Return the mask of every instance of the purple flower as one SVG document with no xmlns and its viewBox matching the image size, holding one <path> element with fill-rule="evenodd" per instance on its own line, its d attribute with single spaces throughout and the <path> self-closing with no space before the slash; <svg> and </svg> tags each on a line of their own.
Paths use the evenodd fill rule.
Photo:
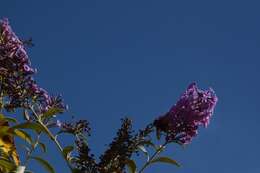
<svg viewBox="0 0 260 173">
<path fill-rule="evenodd" d="M 41 107 L 40 112 L 38 113 L 43 113 L 51 109 L 53 114 L 58 114 L 62 113 L 69 108 L 68 107 L 68 106 L 64 104 L 63 99 L 62 100 L 61 96 L 52 96 L 50 97 L 47 93 L 43 93 L 43 97 L 45 102 L 40 105 Z"/>
<path fill-rule="evenodd" d="M 30 62 L 27 54 L 24 47 L 23 43 L 16 35 L 12 30 L 7 19 L 5 19 L 0 21 L 0 54 L 1 66 L 6 68 L 7 69 L 11 72 L 15 72 L 23 74 L 29 73 L 33 73 L 34 69 L 30 66 Z"/>
<path fill-rule="evenodd" d="M 32 68 L 31 63 L 27 54 L 24 44 L 16 35 L 12 30 L 7 19 L 3 19 L 5 20 L 0 20 L 0 81 L 0 90 L 1 94 L 5 97 L 6 102 L 4 106 L 6 110 L 11 111 L 17 108 L 28 108 L 32 105 L 39 105 L 39 113 L 43 113 L 47 111 L 55 106 L 61 109 L 66 109 L 60 97 L 52 97 L 42 88 L 37 85 L 36 81 L 32 77 L 36 72 L 36 70 Z M 62 110 L 59 111 L 62 112 Z"/>
<path fill-rule="evenodd" d="M 201 125 L 205 127 L 209 124 L 210 118 L 212 115 L 217 102 L 217 98 L 213 90 L 211 89 L 205 91 L 198 89 L 195 83 L 192 83 L 182 95 L 177 103 L 171 108 L 169 112 L 155 120 L 154 124 L 158 131 L 165 132 L 166 134 L 166 140 L 171 141 L 176 141 L 180 142 L 184 144 L 190 143 L 193 137 L 197 135 L 197 131 L 199 126 Z"/>
<path fill-rule="evenodd" d="M 62 128 L 62 122 L 59 120 L 57 120 L 56 125 L 58 128 Z"/>
</svg>

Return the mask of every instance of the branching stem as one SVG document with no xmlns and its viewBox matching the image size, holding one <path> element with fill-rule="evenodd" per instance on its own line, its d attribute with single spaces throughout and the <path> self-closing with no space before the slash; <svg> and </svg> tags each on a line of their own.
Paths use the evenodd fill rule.
<svg viewBox="0 0 260 173">
<path fill-rule="evenodd" d="M 71 171 L 72 173 L 73 171 L 73 169 L 70 163 L 66 157 L 63 153 L 63 149 L 58 140 L 57 139 L 48 128 L 41 120 L 40 118 L 36 113 L 32 107 L 31 108 L 31 109 L 34 115 L 37 120 L 37 123 L 43 128 L 45 132 L 48 136 L 54 143 L 58 149 L 60 153 L 64 159 L 66 161 L 67 165 Z"/>
<path fill-rule="evenodd" d="M 164 149 L 168 143 L 167 140 L 165 143 L 158 148 L 150 158 L 143 166 L 138 173 L 143 173 L 143 172 L 147 166 L 149 166 L 155 157 L 163 151 L 161 150 L 165 150 Z"/>
</svg>

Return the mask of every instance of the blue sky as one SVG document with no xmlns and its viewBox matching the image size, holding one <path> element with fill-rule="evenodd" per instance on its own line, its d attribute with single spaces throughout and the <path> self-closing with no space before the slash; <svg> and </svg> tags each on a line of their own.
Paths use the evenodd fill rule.
<svg viewBox="0 0 260 173">
<path fill-rule="evenodd" d="M 198 137 L 185 150 L 175 146 L 170 147 L 165 154 L 171 156 L 180 162 L 184 166 L 177 168 L 166 165 L 154 165 L 151 169 L 147 169 L 147 173 L 161 172 L 166 173 L 174 172 L 183 173 L 260 173 L 259 160 L 259 133 L 260 129 L 259 102 L 260 47 L 259 1 L 223 0 L 214 1 L 198 0 L 190 0 L 176 1 L 171 0 L 159 1 L 152 0 L 112 1 L 99 0 L 87 1 L 80 0 L 76 1 L 31 1 L 9 0 L 1 3 L 0 10 L 0 17 L 8 17 L 16 34 L 23 38 L 33 37 L 35 47 L 29 50 L 32 63 L 38 70 L 37 81 L 51 93 L 61 93 L 71 109 L 66 116 L 74 115 L 78 118 L 88 119 L 91 123 L 93 135 L 90 141 L 94 152 L 98 155 L 105 149 L 104 145 L 110 142 L 120 124 L 120 118 L 127 115 L 133 119 L 136 128 L 140 128 L 168 110 L 175 102 L 190 82 L 196 81 L 201 88 L 213 87 L 219 97 L 219 101 L 213 118 L 210 125 L 207 129 L 201 129 Z M 54 149 L 50 149 L 46 156 L 55 166 L 58 173 L 68 171 L 62 159 Z M 35 164 L 31 167 L 38 173 L 45 173 Z"/>
</svg>

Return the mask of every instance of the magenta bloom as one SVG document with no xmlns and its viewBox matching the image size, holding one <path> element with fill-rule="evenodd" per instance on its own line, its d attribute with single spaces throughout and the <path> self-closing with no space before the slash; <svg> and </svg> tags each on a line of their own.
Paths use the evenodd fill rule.
<svg viewBox="0 0 260 173">
<path fill-rule="evenodd" d="M 166 134 L 166 140 L 171 141 L 176 141 L 180 142 L 184 144 L 190 143 L 193 137 L 196 136 L 198 128 L 201 125 L 205 127 L 209 124 L 210 118 L 212 115 L 217 102 L 217 98 L 213 90 L 211 89 L 205 91 L 198 89 L 195 83 L 192 83 L 182 95 L 179 100 L 165 115 L 158 118 L 154 123 L 158 131 L 165 132 Z"/>
<path fill-rule="evenodd" d="M 3 19 L 5 20 L 0 20 L 0 80 L 0 88 L 1 92 L 5 98 L 6 102 L 4 106 L 6 110 L 11 111 L 15 109 L 20 107 L 27 108 L 32 104 L 36 104 L 39 106 L 39 110 L 36 110 L 40 113 L 47 111 L 50 107 L 57 106 L 60 108 L 66 108 L 59 97 L 51 97 L 43 88 L 39 87 L 33 77 L 36 72 L 36 70 L 32 68 L 30 61 L 25 48 L 24 42 L 20 40 L 12 30 L 7 19 Z"/>
</svg>

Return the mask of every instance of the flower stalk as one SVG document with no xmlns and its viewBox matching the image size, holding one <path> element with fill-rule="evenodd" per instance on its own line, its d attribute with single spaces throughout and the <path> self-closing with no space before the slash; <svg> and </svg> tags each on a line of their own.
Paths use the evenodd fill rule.
<svg viewBox="0 0 260 173">
<path fill-rule="evenodd" d="M 72 168 L 70 163 L 67 159 L 63 153 L 63 149 L 58 140 L 57 139 L 48 128 L 49 127 L 47 127 L 40 121 L 37 122 L 45 129 L 45 131 L 49 137 L 54 143 L 58 149 L 60 153 L 66 162 L 67 165 L 71 171 L 72 172 L 73 172 L 73 168 Z"/>
<path fill-rule="evenodd" d="M 167 140 L 163 145 L 160 145 L 160 146 L 154 153 L 150 158 L 142 167 L 138 173 L 143 173 L 143 172 L 145 169 L 146 168 L 152 163 L 153 159 L 159 155 L 166 147 L 167 143 L 168 144 Z"/>
<path fill-rule="evenodd" d="M 70 163 L 66 157 L 63 153 L 63 149 L 56 137 L 55 137 L 49 129 L 42 121 L 40 116 L 34 111 L 33 107 L 30 107 L 30 111 L 31 110 L 33 114 L 36 119 L 36 121 L 44 130 L 44 131 L 47 135 L 54 143 L 58 149 L 60 153 L 66 162 L 67 165 L 71 171 L 72 173 L 73 171 L 73 169 Z"/>
</svg>

